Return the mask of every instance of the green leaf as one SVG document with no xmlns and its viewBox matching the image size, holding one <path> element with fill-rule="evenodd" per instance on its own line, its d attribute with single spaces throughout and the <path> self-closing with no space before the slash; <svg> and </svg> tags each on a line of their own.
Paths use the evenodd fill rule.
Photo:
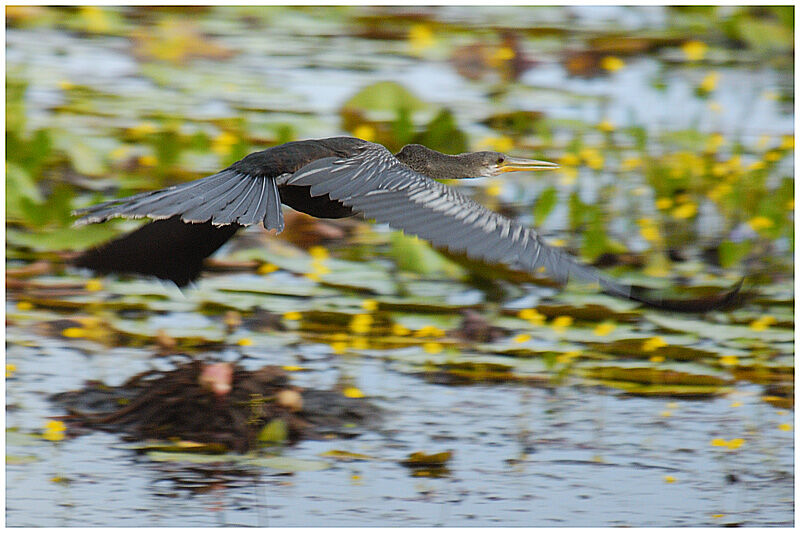
<svg viewBox="0 0 800 533">
<path fill-rule="evenodd" d="M 452 112 L 446 109 L 442 109 L 437 115 L 428 125 L 425 131 L 415 139 L 416 143 L 422 144 L 430 148 L 444 153 L 453 154 L 465 153 L 469 149 L 467 136 L 460 130 L 459 130 Z"/>
<path fill-rule="evenodd" d="M 461 272 L 460 268 L 437 252 L 426 242 L 414 236 L 407 236 L 402 232 L 396 231 L 391 234 L 391 254 L 400 269 L 411 272 L 423 274 L 445 273 L 457 277 Z"/>
<path fill-rule="evenodd" d="M 540 225 L 543 224 L 557 203 L 557 191 L 555 187 L 550 187 L 542 192 L 537 201 L 533 211 L 536 225 Z"/>
<path fill-rule="evenodd" d="M 728 268 L 737 264 L 748 255 L 752 247 L 752 242 L 750 241 L 734 242 L 726 240 L 719 244 L 718 254 L 720 265 L 724 268 Z"/>
<path fill-rule="evenodd" d="M 284 443 L 288 438 L 288 428 L 286 422 L 280 418 L 275 418 L 265 425 L 259 433 L 256 439 L 260 442 L 267 443 Z"/>
<path fill-rule="evenodd" d="M 405 109 L 411 112 L 427 110 L 431 106 L 420 99 L 401 84 L 391 81 L 381 81 L 363 88 L 345 103 L 344 107 L 356 108 L 365 111 L 395 112 L 400 109 Z"/>
</svg>

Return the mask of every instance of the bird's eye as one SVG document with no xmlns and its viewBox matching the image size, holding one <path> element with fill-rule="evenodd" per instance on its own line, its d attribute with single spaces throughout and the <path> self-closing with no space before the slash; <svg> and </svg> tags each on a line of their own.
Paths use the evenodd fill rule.
<svg viewBox="0 0 800 533">
<path fill-rule="evenodd" d="M 505 156 L 502 156 L 502 155 L 498 157 L 497 162 L 498 165 L 503 163 L 505 160 Z"/>
</svg>

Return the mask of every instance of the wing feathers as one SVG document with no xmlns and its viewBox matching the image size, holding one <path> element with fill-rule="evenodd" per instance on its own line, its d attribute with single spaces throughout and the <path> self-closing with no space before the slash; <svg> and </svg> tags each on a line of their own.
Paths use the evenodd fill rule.
<svg viewBox="0 0 800 533">
<path fill-rule="evenodd" d="M 217 226 L 235 224 L 245 226 L 253 224 L 263 219 L 266 228 L 282 230 L 283 220 L 278 190 L 274 178 L 247 175 L 231 169 L 226 169 L 217 174 L 196 181 L 174 186 L 158 191 L 138 194 L 127 198 L 113 200 L 77 211 L 76 214 L 83 215 L 75 224 L 100 222 L 114 217 L 166 219 L 177 215 L 185 222 L 202 223 L 208 221 Z"/>
</svg>

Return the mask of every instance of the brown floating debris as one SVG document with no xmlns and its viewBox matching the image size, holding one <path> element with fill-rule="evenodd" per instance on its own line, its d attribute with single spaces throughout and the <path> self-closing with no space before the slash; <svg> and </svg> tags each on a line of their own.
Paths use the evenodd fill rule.
<svg viewBox="0 0 800 533">
<path fill-rule="evenodd" d="M 248 370 L 235 363 L 190 360 L 169 371 L 149 371 L 138 374 L 119 387 L 110 387 L 98 382 L 90 382 L 83 390 L 55 394 L 52 399 L 66 408 L 72 415 L 65 420 L 76 428 L 82 426 L 126 433 L 134 440 L 153 439 L 214 444 L 222 451 L 232 450 L 244 452 L 256 446 L 265 427 L 278 421 L 285 428 L 289 442 L 302 438 L 349 437 L 358 434 L 358 427 L 368 425 L 379 418 L 378 410 L 363 399 L 347 398 L 333 391 L 298 390 L 290 386 L 287 374 L 278 366 L 265 366 L 256 370 Z"/>
</svg>

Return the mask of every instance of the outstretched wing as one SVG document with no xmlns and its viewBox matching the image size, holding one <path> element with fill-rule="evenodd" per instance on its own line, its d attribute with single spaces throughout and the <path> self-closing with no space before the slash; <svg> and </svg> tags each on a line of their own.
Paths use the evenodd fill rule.
<svg viewBox="0 0 800 533">
<path fill-rule="evenodd" d="M 596 269 L 578 262 L 568 254 L 547 245 L 533 228 L 524 226 L 482 206 L 454 189 L 416 172 L 403 164 L 381 145 L 372 144 L 358 154 L 345 159 L 323 158 L 303 167 L 285 181 L 287 185 L 310 186 L 311 196 L 327 195 L 369 218 L 425 239 L 437 246 L 464 253 L 471 258 L 493 263 L 504 263 L 513 268 L 545 275 L 564 284 L 570 277 L 598 283 L 605 292 L 662 308 L 690 311 L 701 311 L 719 306 L 721 302 L 678 300 L 668 300 L 651 295 L 644 289 L 623 284 L 609 278 Z"/>
<path fill-rule="evenodd" d="M 280 198 L 273 176 L 255 176 L 229 168 L 218 173 L 199 180 L 173 186 L 161 190 L 142 193 L 125 198 L 113 200 L 75 211 L 76 215 L 83 215 L 75 224 L 98 223 L 114 217 L 165 219 L 178 215 L 183 222 L 199 223 L 210 222 L 216 226 L 235 224 L 245 227 L 263 220 L 265 228 L 281 231 L 283 226 Z"/>
</svg>

